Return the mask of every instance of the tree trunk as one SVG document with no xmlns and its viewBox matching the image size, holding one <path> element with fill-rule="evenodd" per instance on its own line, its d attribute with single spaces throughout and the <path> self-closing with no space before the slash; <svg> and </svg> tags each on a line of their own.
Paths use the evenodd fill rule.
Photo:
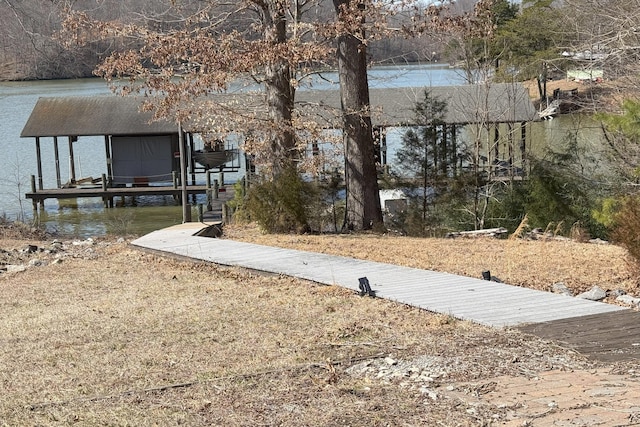
<svg viewBox="0 0 640 427">
<path fill-rule="evenodd" d="M 296 149 L 295 138 L 292 125 L 292 115 L 294 94 L 294 90 L 290 84 L 290 70 L 287 64 L 279 63 L 268 65 L 265 70 L 266 72 L 265 89 L 266 97 L 270 119 L 270 125 L 273 126 L 272 141 L 272 153 L 275 161 L 273 165 L 273 171 L 275 174 L 295 164 L 294 159 L 298 158 L 299 154 Z"/>
<path fill-rule="evenodd" d="M 272 134 L 273 174 L 276 175 L 294 165 L 294 160 L 298 158 L 299 154 L 296 149 L 295 134 L 292 124 L 292 113 L 294 106 L 295 89 L 291 83 L 293 75 L 287 58 L 276 58 L 265 66 L 265 90 L 269 116 L 271 120 Z M 266 30 L 265 39 L 274 46 L 274 51 L 280 50 L 278 46 L 287 42 L 287 32 L 286 27 L 287 21 L 285 8 L 281 2 L 271 1 L 265 3 L 263 11 Z"/>
<path fill-rule="evenodd" d="M 382 216 L 375 160 L 374 145 L 370 109 L 366 56 L 366 47 L 355 34 L 359 32 L 364 40 L 363 28 L 350 29 L 352 33 L 343 33 L 337 37 L 337 53 L 343 121 L 343 137 L 345 148 L 345 178 L 347 195 L 344 227 L 355 230 L 363 230 L 382 226 Z M 338 21 L 346 21 L 344 14 L 356 0 L 333 0 Z M 359 9 L 363 11 L 364 5 L 358 4 Z"/>
</svg>

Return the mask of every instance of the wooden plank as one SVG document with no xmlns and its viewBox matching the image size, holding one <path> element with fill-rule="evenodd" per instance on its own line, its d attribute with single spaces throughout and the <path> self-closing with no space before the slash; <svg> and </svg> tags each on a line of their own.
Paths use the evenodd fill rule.
<svg viewBox="0 0 640 427">
<path fill-rule="evenodd" d="M 635 311 L 626 309 L 615 312 L 571 318 L 537 324 L 525 325 L 517 328 L 526 333 L 530 333 L 543 338 L 561 343 L 573 349 L 594 359 L 606 362 L 613 362 L 640 359 L 640 313 Z"/>
<path fill-rule="evenodd" d="M 474 278 L 317 253 L 269 247 L 224 239 L 216 239 L 187 235 L 184 226 L 181 230 L 167 229 L 155 232 L 134 241 L 133 245 L 163 251 L 225 265 L 238 266 L 278 274 L 283 274 L 302 278 L 325 284 L 337 285 L 357 291 L 360 277 L 366 276 L 377 296 L 410 305 L 495 327 L 514 326 L 623 310 L 621 307 Z M 196 223 L 193 230 L 199 229 Z"/>
<path fill-rule="evenodd" d="M 115 187 L 104 189 L 100 187 L 84 187 L 53 189 L 45 189 L 34 192 L 29 192 L 25 194 L 25 198 L 39 201 L 52 198 L 60 199 L 79 198 L 105 197 L 142 196 L 153 195 L 151 196 L 164 195 L 180 196 L 182 189 L 171 186 L 150 186 L 132 187 Z M 203 185 L 187 186 L 187 192 L 189 195 L 196 194 L 206 194 L 208 188 Z M 220 193 L 220 200 L 228 200 L 233 198 L 233 189 L 225 192 Z"/>
</svg>

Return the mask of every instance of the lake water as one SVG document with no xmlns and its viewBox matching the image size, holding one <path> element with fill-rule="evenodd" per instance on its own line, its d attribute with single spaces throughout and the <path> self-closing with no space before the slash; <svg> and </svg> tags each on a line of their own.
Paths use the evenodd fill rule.
<svg viewBox="0 0 640 427">
<path fill-rule="evenodd" d="M 35 104 L 39 97 L 74 96 L 86 96 L 108 94 L 110 90 L 102 79 L 81 79 L 74 80 L 0 83 L 0 130 L 2 151 L 4 155 L 0 157 L 0 213 L 11 219 L 35 220 L 52 231 L 84 237 L 113 233 L 118 234 L 130 233 L 139 234 L 182 222 L 182 208 L 170 197 L 139 197 L 135 207 L 128 203 L 121 207 L 105 209 L 100 199 L 77 199 L 72 202 L 49 199 L 38 217 L 34 218 L 31 202 L 23 196 L 30 190 L 30 175 L 37 175 L 35 144 L 34 138 L 20 138 L 20 134 Z M 440 64 L 396 67 L 392 66 L 378 67 L 370 71 L 370 87 L 446 86 L 465 83 L 463 77 L 459 71 Z M 81 137 L 74 145 L 76 177 L 100 177 L 106 168 L 103 137 Z M 575 126 L 564 117 L 554 120 L 537 124 L 532 139 L 539 145 L 564 133 L 564 127 Z M 43 177 L 45 188 L 55 188 L 56 183 L 53 148 L 50 138 L 42 140 Z M 68 153 L 65 137 L 59 143 L 62 181 L 66 182 L 69 177 Z M 322 78 L 307 82 L 314 88 L 337 88 L 337 77 L 332 73 L 328 73 Z M 195 206 L 191 215 L 196 218 Z"/>
</svg>

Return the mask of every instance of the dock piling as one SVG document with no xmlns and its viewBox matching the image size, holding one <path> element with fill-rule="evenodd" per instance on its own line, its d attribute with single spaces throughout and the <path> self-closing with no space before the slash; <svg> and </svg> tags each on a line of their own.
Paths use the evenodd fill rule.
<svg viewBox="0 0 640 427">
<path fill-rule="evenodd" d="M 227 203 L 222 203 L 222 220 L 223 224 L 229 224 L 230 222 L 229 208 L 227 205 Z"/>
<path fill-rule="evenodd" d="M 206 170 L 206 187 L 207 211 L 211 211 L 212 209 L 212 190 L 211 175 L 210 170 Z"/>
<path fill-rule="evenodd" d="M 34 175 L 31 175 L 31 189 L 32 193 L 36 194 L 36 179 Z M 38 209 L 37 208 L 38 203 L 36 199 L 34 199 L 36 198 L 32 199 L 33 209 L 34 213 L 37 213 Z"/>
<path fill-rule="evenodd" d="M 102 178 L 101 184 L 102 188 L 102 189 L 105 193 L 107 190 L 107 183 L 106 174 L 102 174 L 101 178 Z M 103 196 L 103 201 L 105 209 L 110 207 L 109 198 L 108 196 Z"/>
</svg>

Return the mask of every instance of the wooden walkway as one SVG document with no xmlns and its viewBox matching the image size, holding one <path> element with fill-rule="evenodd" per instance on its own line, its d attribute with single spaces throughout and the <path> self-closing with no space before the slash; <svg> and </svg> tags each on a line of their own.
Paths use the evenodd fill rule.
<svg viewBox="0 0 640 427">
<path fill-rule="evenodd" d="M 203 229 L 204 224 L 189 223 L 153 232 L 132 242 L 137 247 L 230 266 L 237 266 L 267 272 L 297 277 L 328 285 L 335 285 L 359 291 L 359 279 L 366 276 L 376 296 L 493 327 L 514 327 L 617 312 L 626 310 L 622 307 L 499 283 L 461 276 L 325 254 L 271 247 L 229 240 L 197 236 L 196 233 Z"/>
<path fill-rule="evenodd" d="M 548 340 L 558 342 L 594 359 L 608 363 L 631 360 L 640 360 L 640 312 L 624 309 L 607 313 L 561 319 L 548 322 L 525 325 L 519 328 L 524 332 L 533 334 Z"/>
</svg>

